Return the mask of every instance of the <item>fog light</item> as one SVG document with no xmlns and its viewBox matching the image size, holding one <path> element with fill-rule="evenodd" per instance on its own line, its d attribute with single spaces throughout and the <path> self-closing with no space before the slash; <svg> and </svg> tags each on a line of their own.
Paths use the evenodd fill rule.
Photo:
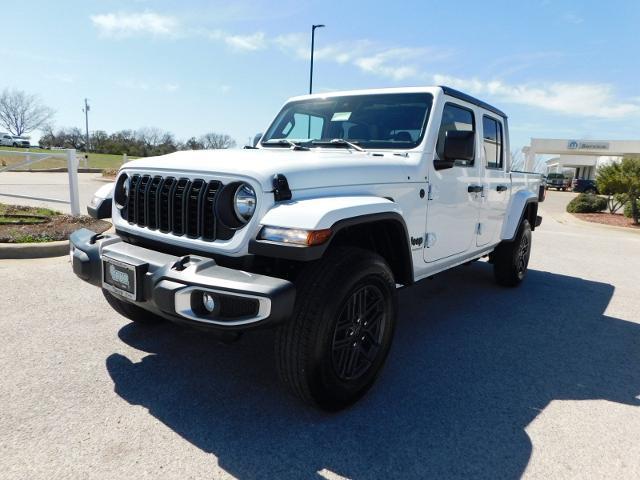
<svg viewBox="0 0 640 480">
<path fill-rule="evenodd" d="M 202 300 L 203 304 L 204 307 L 207 312 L 211 313 L 215 310 L 216 306 L 216 302 L 214 298 L 211 294 L 204 292 L 202 296 Z"/>
</svg>

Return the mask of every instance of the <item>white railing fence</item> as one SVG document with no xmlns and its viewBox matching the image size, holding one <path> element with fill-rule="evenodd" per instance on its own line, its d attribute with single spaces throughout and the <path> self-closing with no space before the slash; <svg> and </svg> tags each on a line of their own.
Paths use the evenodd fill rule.
<svg viewBox="0 0 640 480">
<path fill-rule="evenodd" d="M 23 157 L 24 161 L 19 163 L 0 168 L 0 174 L 4 172 L 19 169 L 46 159 L 53 158 L 62 158 L 67 160 L 67 165 L 69 184 L 69 201 L 57 199 L 5 193 L 0 192 L 0 195 L 12 197 L 68 204 L 70 205 L 72 215 L 80 215 L 78 180 L 78 162 L 75 149 L 59 150 L 49 153 L 22 152 L 5 150 L 0 150 L 0 157 L 12 156 Z"/>
</svg>

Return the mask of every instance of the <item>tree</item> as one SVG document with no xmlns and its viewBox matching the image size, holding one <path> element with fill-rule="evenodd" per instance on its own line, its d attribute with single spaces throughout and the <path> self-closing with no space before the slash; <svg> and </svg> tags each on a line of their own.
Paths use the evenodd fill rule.
<svg viewBox="0 0 640 480">
<path fill-rule="evenodd" d="M 203 144 L 194 137 L 191 137 L 186 141 L 182 147 L 185 150 L 201 150 L 205 148 Z"/>
<path fill-rule="evenodd" d="M 232 137 L 226 134 L 221 134 L 210 132 L 200 137 L 199 142 L 203 145 L 205 149 L 224 149 L 233 148 L 236 146 L 236 142 L 232 138 Z"/>
<path fill-rule="evenodd" d="M 615 213 L 620 207 L 626 203 L 626 193 L 622 193 L 624 190 L 624 185 L 622 185 L 620 181 L 621 177 L 621 165 L 618 161 L 607 165 L 604 165 L 598 168 L 596 181 L 600 192 L 608 196 L 608 207 L 610 213 Z"/>
<path fill-rule="evenodd" d="M 640 224 L 640 214 L 637 203 L 640 198 L 640 157 L 625 157 L 619 162 L 603 166 L 598 169 L 596 181 L 600 191 L 609 195 L 624 194 L 627 200 L 631 205 L 631 211 L 634 224 Z"/>
<path fill-rule="evenodd" d="M 28 94 L 23 91 L 5 89 L 0 97 L 0 124 L 14 135 L 19 136 L 37 129 L 47 123 L 54 116 L 54 111 L 50 108 L 44 105 L 38 96 L 32 94 Z"/>
</svg>

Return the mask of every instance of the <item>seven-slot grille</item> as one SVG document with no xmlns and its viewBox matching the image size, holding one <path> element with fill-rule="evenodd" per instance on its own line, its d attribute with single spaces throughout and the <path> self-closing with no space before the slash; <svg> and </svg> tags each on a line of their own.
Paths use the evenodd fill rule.
<svg viewBox="0 0 640 480">
<path fill-rule="evenodd" d="M 201 238 L 205 240 L 230 239 L 235 232 L 221 224 L 216 217 L 214 210 L 217 192 L 222 188 L 221 182 L 214 180 L 207 182 L 202 179 L 192 179 L 134 174 L 130 180 L 130 190 L 126 207 L 122 211 L 122 217 L 131 224 L 180 236 L 185 235 L 190 238 Z"/>
</svg>

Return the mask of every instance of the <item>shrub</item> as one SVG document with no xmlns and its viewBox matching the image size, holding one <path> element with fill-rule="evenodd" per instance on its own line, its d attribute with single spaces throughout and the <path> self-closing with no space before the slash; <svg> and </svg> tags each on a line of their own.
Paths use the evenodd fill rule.
<svg viewBox="0 0 640 480">
<path fill-rule="evenodd" d="M 623 212 L 624 216 L 628 218 L 632 218 L 632 208 L 631 202 L 627 202 L 624 206 L 624 208 Z M 638 208 L 639 211 L 640 209 L 640 200 L 636 200 L 636 204 Z"/>
<path fill-rule="evenodd" d="M 622 193 L 612 194 L 608 195 L 607 202 L 609 213 L 614 214 L 627 203 L 628 199 L 626 194 Z"/>
<path fill-rule="evenodd" d="M 569 202 L 567 206 L 567 212 L 572 213 L 594 213 L 604 211 L 607 207 L 607 199 L 593 194 L 581 194 Z"/>
</svg>

